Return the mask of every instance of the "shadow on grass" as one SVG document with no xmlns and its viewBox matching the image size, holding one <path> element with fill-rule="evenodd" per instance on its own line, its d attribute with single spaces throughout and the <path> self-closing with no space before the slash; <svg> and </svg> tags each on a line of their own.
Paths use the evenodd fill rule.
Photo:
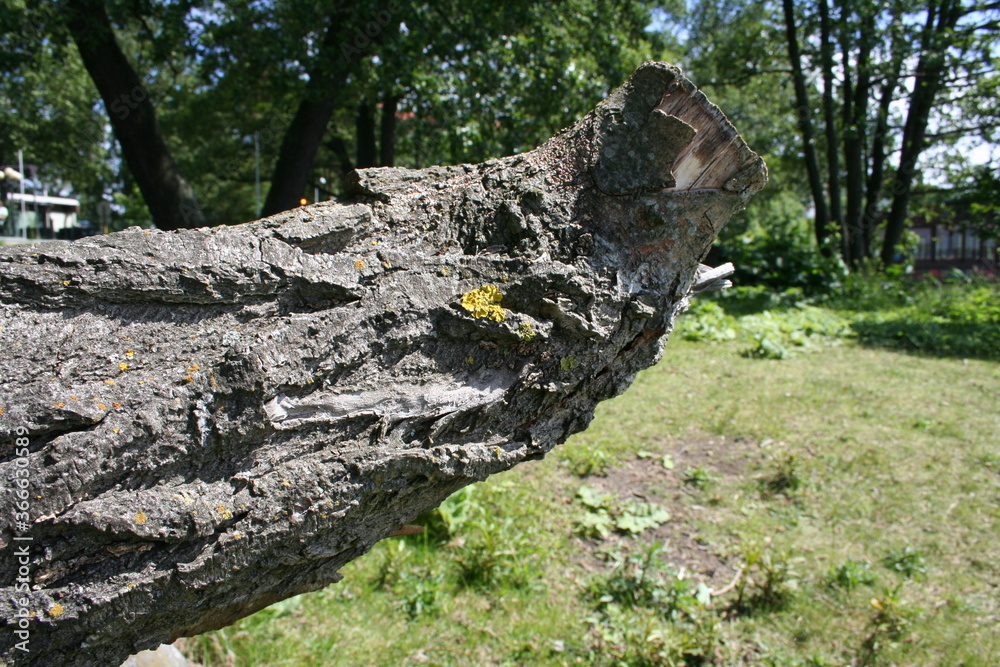
<svg viewBox="0 0 1000 667">
<path fill-rule="evenodd" d="M 760 314 L 767 311 L 781 311 L 799 308 L 807 302 L 801 290 L 791 289 L 783 292 L 775 291 L 766 291 L 759 289 L 742 289 L 710 296 L 724 311 L 728 316 L 737 317 Z"/>
<path fill-rule="evenodd" d="M 1000 361 L 1000 324 L 984 323 L 943 323 L 916 321 L 902 317 L 882 320 L 862 318 L 852 322 L 851 327 L 856 332 L 859 343 L 868 347 L 890 348 L 917 354 L 941 357 L 978 359 Z"/>
</svg>

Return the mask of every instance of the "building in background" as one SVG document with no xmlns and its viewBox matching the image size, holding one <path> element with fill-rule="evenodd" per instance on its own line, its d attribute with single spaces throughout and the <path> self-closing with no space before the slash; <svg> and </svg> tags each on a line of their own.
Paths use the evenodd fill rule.
<svg viewBox="0 0 1000 667">
<path fill-rule="evenodd" d="M 38 167 L 34 165 L 24 165 L 24 175 L 12 167 L 2 169 L 4 177 L 0 182 L 0 241 L 9 242 L 58 239 L 71 240 L 98 233 L 98 229 L 85 220 L 79 220 L 80 202 L 74 198 L 49 195 L 47 187 L 42 184 L 38 177 Z"/>
</svg>

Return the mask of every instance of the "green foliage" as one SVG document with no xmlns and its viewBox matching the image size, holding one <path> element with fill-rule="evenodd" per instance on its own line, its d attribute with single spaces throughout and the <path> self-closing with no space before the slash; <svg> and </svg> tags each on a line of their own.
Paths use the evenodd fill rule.
<svg viewBox="0 0 1000 667">
<path fill-rule="evenodd" d="M 735 340 L 750 344 L 742 351 L 747 357 L 762 359 L 789 359 L 796 351 L 816 349 L 856 338 L 866 345 L 896 348 L 920 353 L 971 358 L 1000 359 L 1000 284 L 980 278 L 971 278 L 957 272 L 943 282 L 930 278 L 891 277 L 869 268 L 846 277 L 843 287 L 822 298 L 808 298 L 798 289 L 775 293 L 761 287 L 729 289 L 714 299 L 697 299 L 677 323 L 676 333 L 686 340 L 722 343 Z"/>
<path fill-rule="evenodd" d="M 462 528 L 472 520 L 478 514 L 483 513 L 482 505 L 476 500 L 476 486 L 466 486 L 452 494 L 447 498 L 435 509 L 418 517 L 416 524 L 424 526 L 426 532 L 416 537 L 438 543 L 444 543 L 458 535 Z"/>
<path fill-rule="evenodd" d="M 654 609 L 665 618 L 676 618 L 695 611 L 709 603 L 708 588 L 703 585 L 697 585 L 685 572 L 667 564 L 662 557 L 663 542 L 654 542 L 649 545 L 638 545 L 633 549 L 607 552 L 604 557 L 612 563 L 610 572 L 592 579 L 586 589 L 586 595 L 599 610 L 611 605 L 627 608 L 644 607 Z"/>
<path fill-rule="evenodd" d="M 869 601 L 875 611 L 868 623 L 869 632 L 862 645 L 859 657 L 861 665 L 872 665 L 879 664 L 881 654 L 887 649 L 898 643 L 911 628 L 914 620 L 921 615 L 922 610 L 905 604 L 900 597 L 901 583 L 891 589 L 884 589 L 881 595 Z"/>
<path fill-rule="evenodd" d="M 802 464 L 800 459 L 796 454 L 790 453 L 772 459 L 769 470 L 758 478 L 761 487 L 766 495 L 783 495 L 792 497 L 804 487 L 805 481 L 802 470 Z"/>
<path fill-rule="evenodd" d="M 474 486 L 467 486 L 451 495 L 436 509 L 418 518 L 417 523 L 425 526 L 425 532 L 408 538 L 412 542 L 454 550 L 451 557 L 456 582 L 459 587 L 479 590 L 517 588 L 526 586 L 538 575 L 538 544 L 509 518 L 498 517 L 489 508 L 489 499 L 479 497 L 481 492 Z M 394 553 L 405 548 L 387 549 L 386 559 L 395 563 L 398 559 Z M 418 597 L 417 602 L 433 607 L 428 597 Z M 388 578 L 381 574 L 377 582 Z"/>
<path fill-rule="evenodd" d="M 476 521 L 470 524 L 456 545 L 454 560 L 457 570 L 457 580 L 460 587 L 484 590 L 525 587 L 539 575 L 538 548 L 531 535 L 520 529 L 511 517 L 499 518 L 481 515 Z"/>
<path fill-rule="evenodd" d="M 750 346 L 743 351 L 747 357 L 762 359 L 786 359 L 793 356 L 793 350 L 813 348 L 820 344 L 828 344 L 849 337 L 851 332 L 848 320 L 829 310 L 808 305 L 800 288 L 774 294 L 763 288 L 737 288 L 731 293 L 718 297 L 718 301 L 698 300 L 678 322 L 677 331 L 686 340 L 721 342 L 736 340 L 748 342 Z M 742 314 L 732 316 L 729 312 Z"/>
<path fill-rule="evenodd" d="M 401 578 L 401 587 L 404 591 L 399 605 L 411 620 L 423 614 L 436 613 L 440 611 L 442 601 L 446 596 L 443 574 L 439 572 L 432 574 L 425 572 L 404 572 Z"/>
<path fill-rule="evenodd" d="M 582 484 L 575 495 L 586 511 L 576 521 L 575 532 L 581 536 L 593 539 L 606 539 L 613 531 L 625 534 L 639 535 L 647 530 L 655 528 L 670 520 L 671 516 L 668 511 L 652 503 L 630 500 L 623 503 L 610 494 L 605 493 L 594 487 Z"/>
<path fill-rule="evenodd" d="M 782 609 L 789 603 L 798 584 L 798 575 L 792 566 L 787 553 L 774 551 L 768 545 L 755 542 L 747 542 L 743 547 L 743 560 L 742 575 L 736 587 L 736 599 L 732 604 L 733 610 L 739 613 L 752 614 Z"/>
<path fill-rule="evenodd" d="M 889 569 L 902 575 L 907 578 L 916 578 L 926 576 L 926 564 L 923 552 L 908 545 L 903 548 L 892 548 L 882 561 L 884 566 Z"/>
<path fill-rule="evenodd" d="M 857 334 L 860 341 L 868 345 L 896 348 L 918 353 L 960 357 L 1000 359 L 1000 284 L 956 272 L 943 282 L 927 277 L 918 280 L 904 277 L 892 279 L 868 271 L 853 275 L 843 290 L 829 301 L 830 306 L 839 309 L 853 321 L 851 327 Z"/>
<path fill-rule="evenodd" d="M 603 448 L 599 447 L 565 447 L 563 453 L 563 459 L 567 464 L 572 473 L 580 477 L 595 475 L 600 476 L 605 474 L 613 461 Z"/>
<path fill-rule="evenodd" d="M 782 291 L 792 288 L 801 289 L 806 296 L 813 296 L 825 294 L 838 287 L 847 275 L 846 266 L 836 253 L 821 253 L 806 233 L 793 224 L 783 226 L 780 222 L 767 228 L 749 232 L 735 238 L 725 239 L 719 243 L 720 259 L 734 263 L 736 270 L 733 280 L 734 284 L 766 288 L 773 291 Z"/>
<path fill-rule="evenodd" d="M 871 586 L 877 582 L 877 576 L 871 571 L 869 562 L 861 560 L 848 559 L 838 567 L 832 567 L 827 575 L 827 582 L 829 586 L 849 592 L 863 586 Z"/>
<path fill-rule="evenodd" d="M 702 466 L 688 467 L 685 471 L 683 480 L 685 484 L 699 489 L 703 489 L 710 485 L 715 480 L 715 476 L 707 469 Z"/>
<path fill-rule="evenodd" d="M 595 576 L 587 585 L 585 595 L 597 613 L 588 619 L 594 641 L 591 650 L 614 659 L 617 665 L 680 665 L 709 658 L 718 643 L 718 617 L 705 609 L 710 599 L 709 588 L 704 584 L 696 584 L 685 571 L 666 564 L 660 554 L 663 544 L 656 542 L 645 547 L 606 554 L 612 565 L 610 572 Z"/>
</svg>

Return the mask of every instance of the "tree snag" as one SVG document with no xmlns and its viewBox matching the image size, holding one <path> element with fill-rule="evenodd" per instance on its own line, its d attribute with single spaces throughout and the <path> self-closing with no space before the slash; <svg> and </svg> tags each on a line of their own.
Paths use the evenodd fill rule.
<svg viewBox="0 0 1000 667">
<path fill-rule="evenodd" d="M 276 601 L 336 582 L 340 567 L 465 485 L 544 454 L 589 423 L 596 403 L 624 391 L 638 371 L 658 361 L 675 317 L 691 292 L 725 277 L 698 266 L 721 227 L 766 181 L 766 168 L 716 107 L 673 67 L 648 62 L 595 110 L 533 152 L 472 165 L 413 170 L 386 168 L 356 170 L 350 200 L 312 205 L 239 226 L 169 232 L 134 229 L 66 244 L 48 243 L 0 249 L 0 465 L 1 615 L 7 623 L 0 645 L 5 664 L 116 665 L 133 652 L 227 625 Z M 27 654 L 18 648 L 19 614 L 26 617 Z"/>
</svg>

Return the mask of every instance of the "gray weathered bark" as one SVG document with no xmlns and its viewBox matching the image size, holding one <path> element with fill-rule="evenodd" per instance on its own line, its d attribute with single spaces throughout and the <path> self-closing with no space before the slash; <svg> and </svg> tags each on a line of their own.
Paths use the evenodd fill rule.
<svg viewBox="0 0 1000 667">
<path fill-rule="evenodd" d="M 723 271 L 697 276 L 700 260 L 725 222 L 765 183 L 767 170 L 719 111 L 674 68 L 650 62 L 586 117 L 533 152 L 476 165 L 410 170 L 391 168 L 356 171 L 352 202 L 324 203 L 236 227 L 164 232 L 135 229 L 73 243 L 4 248 L 0 254 L 0 474 L 4 480 L 0 506 L 0 614 L 8 624 L 0 639 L 5 664 L 116 665 L 133 652 L 228 624 L 278 600 L 337 582 L 339 568 L 462 486 L 542 455 L 590 422 L 596 402 L 622 392 L 639 370 L 655 362 L 692 286 L 721 281 Z M 27 613 L 28 654 L 17 648 L 18 613 Z"/>
</svg>

